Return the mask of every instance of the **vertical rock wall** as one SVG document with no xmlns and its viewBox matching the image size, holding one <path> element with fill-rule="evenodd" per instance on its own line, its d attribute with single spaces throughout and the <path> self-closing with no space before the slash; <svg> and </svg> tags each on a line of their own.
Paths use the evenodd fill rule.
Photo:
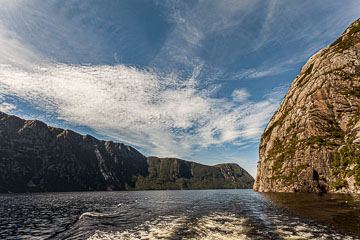
<svg viewBox="0 0 360 240">
<path fill-rule="evenodd" d="M 312 56 L 302 68 L 300 73 L 292 83 L 283 101 L 267 126 L 261 140 L 259 147 L 259 157 L 258 170 L 254 187 L 254 191 L 265 192 L 291 192 L 295 191 L 318 192 L 360 192 L 360 18 L 343 33 L 337 41 Z"/>
</svg>

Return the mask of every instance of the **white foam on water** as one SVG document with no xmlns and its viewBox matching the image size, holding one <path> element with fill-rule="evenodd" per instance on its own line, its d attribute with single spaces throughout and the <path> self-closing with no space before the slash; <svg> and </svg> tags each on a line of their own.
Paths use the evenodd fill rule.
<svg viewBox="0 0 360 240">
<path fill-rule="evenodd" d="M 102 213 L 98 212 L 84 212 L 84 213 L 80 215 L 79 220 L 80 220 L 87 217 L 100 217 L 113 216 L 118 214 L 119 213 L 115 211 L 113 212 Z M 119 205 L 118 207 L 120 207 Z"/>
<path fill-rule="evenodd" d="M 321 236 L 318 234 L 324 231 L 324 229 L 319 227 L 320 226 L 314 226 L 306 224 L 301 224 L 297 225 L 296 226 L 294 222 L 294 227 L 291 227 L 283 225 L 277 226 L 276 233 L 284 239 L 289 240 L 307 240 L 305 239 L 324 240 L 330 239 L 339 240 L 350 240 L 354 239 L 354 238 L 350 236 L 346 236 L 336 233 L 329 234 L 325 233 L 321 234 Z"/>
<path fill-rule="evenodd" d="M 232 214 L 216 213 L 210 215 L 201 217 L 195 222 L 193 226 L 187 229 L 187 232 L 194 232 L 194 236 L 184 237 L 181 239 L 192 239 L 211 240 L 220 239 L 218 240 L 225 239 L 245 239 L 243 240 L 250 239 L 246 235 L 248 228 L 245 227 L 244 224 L 247 220 L 244 218 L 239 218 Z"/>
<path fill-rule="evenodd" d="M 137 227 L 133 229 L 126 230 L 122 232 L 108 232 L 96 231 L 94 235 L 87 239 L 90 240 L 98 240 L 102 239 L 109 240 L 115 240 L 130 239 L 128 240 L 136 239 L 149 240 L 158 239 L 170 239 L 174 234 L 178 228 L 182 227 L 185 223 L 185 217 L 165 216 L 153 221 L 147 221 Z"/>
<path fill-rule="evenodd" d="M 84 218 L 85 217 L 96 217 L 104 215 L 102 213 L 92 212 L 86 212 L 82 214 L 81 214 L 79 218 L 80 219 Z"/>
<path fill-rule="evenodd" d="M 146 240 L 165 239 L 170 239 L 179 236 L 185 240 L 191 239 L 208 240 L 228 239 L 245 240 L 249 239 L 246 235 L 247 229 L 242 225 L 246 220 L 243 218 L 238 218 L 233 215 L 217 214 L 213 214 L 193 220 L 195 221 L 190 221 L 185 217 L 171 216 L 161 217 L 158 219 L 152 221 L 148 221 L 140 225 L 133 229 L 126 230 L 122 232 L 108 232 L 96 231 L 94 235 L 87 239 L 90 240 L 98 240 L 103 239 L 107 240 L 138 239 Z"/>
<path fill-rule="evenodd" d="M 102 239 L 107 240 L 129 240 L 138 239 L 145 240 L 166 239 L 201 240 L 249 240 L 253 238 L 247 236 L 252 230 L 248 223 L 249 219 L 237 216 L 234 214 L 217 212 L 208 215 L 193 219 L 183 216 L 161 216 L 151 221 L 147 221 L 134 228 L 123 231 L 109 232 L 97 231 L 87 240 L 98 240 Z M 325 230 L 320 226 L 314 226 L 309 224 L 289 221 L 282 221 L 277 218 L 270 219 L 276 227 L 276 232 L 280 238 L 288 240 L 303 240 L 307 239 L 322 240 L 332 239 L 337 240 L 351 240 L 355 238 L 342 235 L 338 233 L 321 233 Z M 263 230 L 259 229 L 260 233 Z"/>
</svg>

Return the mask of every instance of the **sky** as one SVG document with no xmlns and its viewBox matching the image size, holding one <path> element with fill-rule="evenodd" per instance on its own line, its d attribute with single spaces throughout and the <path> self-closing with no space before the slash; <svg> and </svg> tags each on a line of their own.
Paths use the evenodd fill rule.
<svg viewBox="0 0 360 240">
<path fill-rule="evenodd" d="M 348 25 L 360 17 L 360 0 L 299 0 L 209 0 L 205 1 L 125 0 L 82 1 L 78 0 L 0 0 L 0 111 L 30 119 L 39 119 L 52 126 L 75 130 L 82 134 L 91 134 L 100 139 L 116 141 L 131 145 L 147 156 L 175 157 L 211 165 L 229 162 L 237 163 L 255 177 L 258 158 L 258 147 L 262 132 L 284 97 L 288 88 L 302 66 L 311 55 L 336 40 Z"/>
</svg>

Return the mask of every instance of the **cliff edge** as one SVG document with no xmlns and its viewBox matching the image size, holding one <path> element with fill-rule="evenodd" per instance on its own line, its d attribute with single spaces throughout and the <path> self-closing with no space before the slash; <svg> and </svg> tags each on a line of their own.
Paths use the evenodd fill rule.
<svg viewBox="0 0 360 240">
<path fill-rule="evenodd" d="M 292 83 L 280 106 L 268 124 L 262 136 L 259 148 L 259 155 L 258 170 L 254 186 L 254 191 L 265 192 L 329 192 L 360 193 L 360 19 L 351 24 L 347 29 L 335 42 L 312 56 L 302 68 L 300 73 Z"/>
</svg>

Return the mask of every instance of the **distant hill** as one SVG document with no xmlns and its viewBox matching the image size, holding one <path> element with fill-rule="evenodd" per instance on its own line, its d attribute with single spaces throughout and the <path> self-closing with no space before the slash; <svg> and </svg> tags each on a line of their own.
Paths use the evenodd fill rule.
<svg viewBox="0 0 360 240">
<path fill-rule="evenodd" d="M 214 189 L 237 188 L 252 188 L 255 179 L 237 164 L 221 164 L 213 166 L 209 166 L 197 163 L 174 158 L 166 158 L 148 157 L 147 160 L 149 174 L 145 177 L 139 176 L 136 187 L 139 189 Z"/>
<path fill-rule="evenodd" d="M 358 19 L 332 44 L 317 53 L 309 59 L 291 85 L 283 101 L 267 126 L 263 135 L 259 146 L 260 158 L 254 190 L 262 192 L 291 192 L 295 191 L 318 192 L 329 192 L 360 193 L 360 19 Z"/>
<path fill-rule="evenodd" d="M 236 164 L 222 164 L 214 166 L 208 166 L 178 159 L 161 159 L 154 157 L 147 158 L 135 149 L 120 143 L 115 143 L 111 141 L 101 141 L 89 135 L 81 135 L 73 131 L 50 127 L 41 121 L 33 120 L 26 120 L 0 112 L 0 193 L 15 192 L 79 191 L 110 190 L 183 189 L 234 188 L 252 188 L 254 180 L 247 172 Z"/>
</svg>

